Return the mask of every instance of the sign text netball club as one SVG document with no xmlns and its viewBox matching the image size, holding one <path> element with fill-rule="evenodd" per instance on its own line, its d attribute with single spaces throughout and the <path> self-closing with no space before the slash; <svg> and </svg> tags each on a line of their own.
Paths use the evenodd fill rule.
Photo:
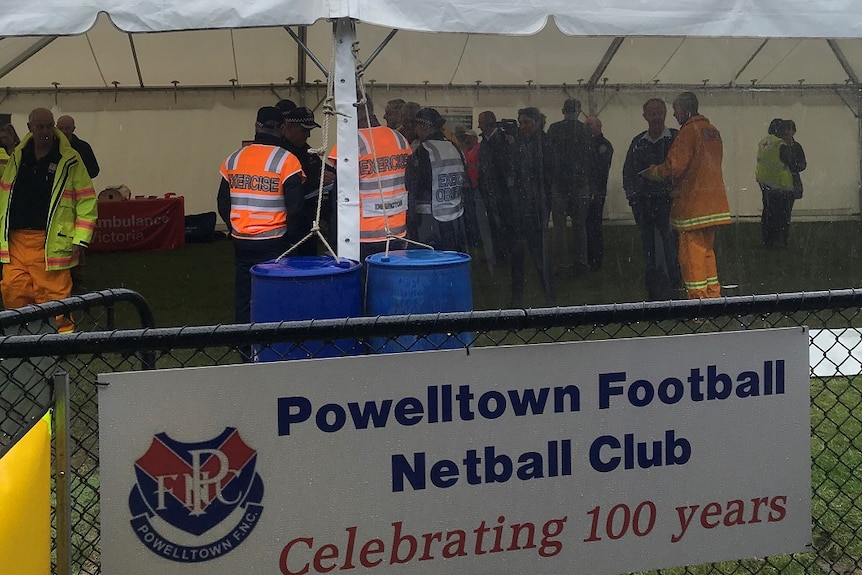
<svg viewBox="0 0 862 575">
<path fill-rule="evenodd" d="M 183 574 L 201 560 L 219 571 L 256 574 L 311 575 L 360 570 L 377 573 L 522 572 L 551 575 L 578 563 L 580 570 L 600 575 L 805 551 L 810 543 L 810 455 L 807 332 L 799 328 L 688 336 L 409 353 L 103 376 L 100 397 L 103 509 L 103 567 L 106 572 Z"/>
<path fill-rule="evenodd" d="M 496 420 L 507 414 L 516 417 L 529 417 L 581 411 L 581 393 L 577 382 L 563 386 L 486 391 L 478 395 L 467 385 L 428 386 L 423 396 L 406 396 L 375 401 L 334 403 L 315 406 L 307 396 L 280 397 L 277 401 L 279 435 L 288 436 L 300 426 L 309 425 L 324 433 L 353 432 L 390 426 L 441 425 L 455 421 Z M 755 398 L 785 394 L 785 361 L 777 358 L 729 375 L 715 365 L 697 366 L 654 383 L 645 377 L 631 376 L 626 372 L 599 373 L 597 379 L 597 410 L 606 410 L 622 402 L 641 409 L 655 403 L 675 406 L 681 403 Z M 461 456 L 428 463 L 425 452 L 392 455 L 392 490 L 396 492 L 405 490 L 405 479 L 411 489 L 424 489 L 430 485 L 440 488 L 452 487 L 462 479 L 469 485 L 572 475 L 572 439 L 555 437 L 540 449 L 512 455 L 500 452 L 492 445 L 479 450 L 470 448 Z M 633 433 L 599 436 L 590 445 L 587 456 L 592 469 L 601 472 L 686 464 L 691 456 L 691 443 L 670 428 L 658 439 L 639 440 Z"/>
</svg>

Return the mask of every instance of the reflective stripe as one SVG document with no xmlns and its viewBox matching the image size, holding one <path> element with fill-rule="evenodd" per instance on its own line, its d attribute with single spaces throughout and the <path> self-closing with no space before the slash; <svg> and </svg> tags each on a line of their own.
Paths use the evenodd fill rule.
<svg viewBox="0 0 862 575">
<path fill-rule="evenodd" d="M 686 228 L 698 226 L 703 226 L 707 224 L 716 225 L 731 224 L 730 212 L 727 213 L 713 214 L 682 220 L 671 219 L 672 225 L 677 228 Z"/>
<path fill-rule="evenodd" d="M 236 169 L 238 162 L 239 157 L 243 149 L 242 147 L 234 152 L 226 159 L 225 164 L 228 170 L 232 170 Z"/>
<path fill-rule="evenodd" d="M 400 133 L 385 127 L 379 127 L 359 129 L 359 159 L 360 227 L 360 239 L 364 242 L 381 241 L 386 239 L 387 224 L 391 234 L 402 237 L 406 234 L 407 197 L 404 182 L 404 170 L 406 166 L 406 160 L 411 151 L 408 141 Z M 372 139 L 374 146 L 373 151 L 371 145 Z"/>
<path fill-rule="evenodd" d="M 242 239 L 265 239 L 281 237 L 286 233 L 286 226 L 289 215 L 286 211 L 283 193 L 283 184 L 290 177 L 301 171 L 301 166 L 297 158 L 282 147 L 260 144 L 252 144 L 234 152 L 223 163 L 221 173 L 230 186 L 230 220 L 233 236 Z"/>
<path fill-rule="evenodd" d="M 282 167 L 286 158 L 287 150 L 280 147 L 275 147 L 269 157 L 266 164 L 266 170 L 270 172 L 280 173 Z"/>
<path fill-rule="evenodd" d="M 452 221 L 462 216 L 464 210 L 461 196 L 463 187 L 466 181 L 466 174 L 464 162 L 459 150 L 449 140 L 427 140 L 421 144 L 429 153 L 431 163 L 432 179 L 432 213 L 435 219 L 442 222 Z"/>
</svg>

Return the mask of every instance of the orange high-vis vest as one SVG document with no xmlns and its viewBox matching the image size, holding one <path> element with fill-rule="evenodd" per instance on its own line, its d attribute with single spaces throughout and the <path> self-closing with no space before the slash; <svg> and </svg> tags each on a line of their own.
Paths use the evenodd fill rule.
<svg viewBox="0 0 862 575">
<path fill-rule="evenodd" d="M 409 142 L 399 132 L 382 126 L 358 130 L 359 143 L 360 242 L 384 241 L 387 237 L 387 221 L 390 234 L 403 238 L 406 234 L 407 194 L 405 187 L 404 175 L 408 158 L 411 153 Z M 337 161 L 337 146 L 330 152 L 330 159 Z"/>
<path fill-rule="evenodd" d="M 262 144 L 252 144 L 237 150 L 227 157 L 221 167 L 221 175 L 229 184 L 231 201 L 230 220 L 233 238 L 260 240 L 282 237 L 286 232 L 287 215 L 282 186 L 287 179 L 297 173 L 302 173 L 301 164 L 296 157 L 281 147 Z"/>
</svg>

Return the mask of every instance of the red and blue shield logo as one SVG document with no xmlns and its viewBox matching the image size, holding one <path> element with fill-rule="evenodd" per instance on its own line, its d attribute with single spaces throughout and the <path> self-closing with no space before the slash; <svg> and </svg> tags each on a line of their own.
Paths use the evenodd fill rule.
<svg viewBox="0 0 862 575">
<path fill-rule="evenodd" d="M 209 440 L 191 443 L 176 441 L 164 433 L 155 435 L 146 453 L 135 462 L 136 483 L 130 494 L 129 504 L 132 515 L 131 525 L 142 542 L 155 553 L 179 562 L 199 562 L 215 558 L 233 549 L 249 535 L 262 513 L 263 482 L 256 470 L 257 452 L 245 443 L 235 428 L 226 428 L 221 434 Z M 165 539 L 154 527 L 154 518 L 201 540 L 200 545 L 184 545 Z M 229 518 L 235 516 L 239 529 L 232 529 L 230 534 L 214 541 L 206 539 L 205 534 Z"/>
</svg>

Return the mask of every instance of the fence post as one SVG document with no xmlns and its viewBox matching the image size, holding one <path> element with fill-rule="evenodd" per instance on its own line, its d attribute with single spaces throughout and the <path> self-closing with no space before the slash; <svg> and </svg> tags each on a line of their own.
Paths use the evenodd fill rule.
<svg viewBox="0 0 862 575">
<path fill-rule="evenodd" d="M 64 371 L 56 371 L 53 376 L 54 402 L 55 481 L 56 503 L 55 509 L 56 523 L 56 555 L 57 575 L 71 575 L 71 533 L 70 456 L 69 452 L 70 436 L 70 431 L 68 407 L 69 393 L 69 374 Z"/>
</svg>

